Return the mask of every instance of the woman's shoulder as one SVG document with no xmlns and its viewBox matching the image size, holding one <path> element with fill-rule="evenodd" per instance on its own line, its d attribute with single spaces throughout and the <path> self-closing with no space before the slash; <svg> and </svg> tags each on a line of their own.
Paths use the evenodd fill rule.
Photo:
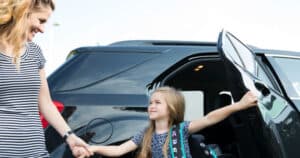
<svg viewBox="0 0 300 158">
<path fill-rule="evenodd" d="M 25 45 L 27 45 L 27 48 L 28 58 L 33 59 L 35 62 L 36 60 L 37 66 L 38 64 L 39 69 L 43 68 L 46 61 L 46 60 L 39 45 L 33 42 L 29 42 Z"/>
<path fill-rule="evenodd" d="M 27 45 L 26 43 L 27 48 L 32 49 L 39 49 L 40 51 L 40 46 L 37 44 L 33 42 L 27 42 Z"/>
</svg>

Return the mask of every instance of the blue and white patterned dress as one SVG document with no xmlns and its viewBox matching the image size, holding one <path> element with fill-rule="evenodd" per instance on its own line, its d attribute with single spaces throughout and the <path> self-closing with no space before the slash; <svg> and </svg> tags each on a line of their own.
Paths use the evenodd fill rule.
<svg viewBox="0 0 300 158">
<path fill-rule="evenodd" d="M 152 158 L 163 158 L 163 150 L 162 150 L 168 134 L 168 132 L 162 134 L 158 134 L 154 133 L 152 136 L 152 142 L 151 146 L 152 150 Z M 182 123 L 184 123 L 183 133 L 185 152 L 186 150 L 186 158 L 192 158 L 191 156 L 189 147 L 188 142 L 189 133 L 188 132 L 188 127 L 190 122 L 186 121 Z M 145 130 L 143 131 L 141 131 L 138 133 L 131 139 L 136 145 L 141 146 Z M 169 149 L 168 152 L 168 158 L 171 158 L 171 153 Z"/>
</svg>

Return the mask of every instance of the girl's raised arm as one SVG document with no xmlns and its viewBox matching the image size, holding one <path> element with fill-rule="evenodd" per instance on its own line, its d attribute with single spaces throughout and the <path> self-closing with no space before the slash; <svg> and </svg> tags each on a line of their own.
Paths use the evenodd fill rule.
<svg viewBox="0 0 300 158">
<path fill-rule="evenodd" d="M 252 92 L 248 91 L 241 99 L 241 100 L 235 103 L 212 111 L 205 116 L 197 120 L 191 121 L 191 122 L 188 128 L 190 134 L 194 133 L 209 126 L 213 125 L 223 120 L 229 116 L 233 113 L 238 111 L 246 109 L 257 105 L 257 98 Z"/>
</svg>

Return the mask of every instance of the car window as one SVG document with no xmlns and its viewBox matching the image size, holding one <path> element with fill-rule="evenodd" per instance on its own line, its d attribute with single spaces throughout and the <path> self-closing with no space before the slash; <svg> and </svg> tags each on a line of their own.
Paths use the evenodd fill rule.
<svg viewBox="0 0 300 158">
<path fill-rule="evenodd" d="M 286 76 L 288 81 L 285 81 L 291 83 L 292 86 L 290 87 L 293 87 L 294 91 L 296 91 L 296 94 L 289 94 L 294 96 L 290 96 L 292 97 L 300 97 L 300 76 L 298 72 L 299 72 L 300 64 L 300 60 L 299 58 L 295 58 L 279 57 L 273 57 L 274 61 L 278 64 L 280 68 L 282 73 Z"/>
<path fill-rule="evenodd" d="M 263 60 L 263 57 L 259 56 L 257 56 L 257 58 L 260 64 L 257 64 L 257 77 L 262 81 L 268 85 L 268 86 L 274 90 L 276 90 L 281 93 L 281 91 L 275 78 L 272 74 L 272 73 L 270 69 L 265 62 L 267 61 Z"/>
<path fill-rule="evenodd" d="M 255 74 L 255 66 L 256 64 L 253 53 L 242 43 L 237 39 L 229 34 L 226 36 L 229 38 L 233 45 L 236 50 L 237 51 L 233 51 L 232 54 L 236 53 L 235 57 L 236 56 L 237 56 L 241 59 L 239 60 L 241 64 L 240 66 L 244 67 L 244 68 L 250 72 L 250 73 Z"/>
<path fill-rule="evenodd" d="M 234 48 L 232 43 L 231 40 L 230 40 L 227 38 L 225 38 L 223 45 L 223 46 L 227 47 L 224 50 L 229 52 L 224 52 L 227 57 L 233 62 L 243 67 L 245 67 L 242 65 L 244 65 L 238 53 L 235 48 Z"/>
<path fill-rule="evenodd" d="M 67 63 L 67 65 L 62 66 L 59 72 L 57 72 L 55 77 L 53 83 L 55 83 L 54 88 L 55 91 L 61 91 L 72 90 L 86 87 L 91 85 L 108 79 L 116 75 L 126 71 L 142 63 L 158 54 L 147 53 L 129 52 L 92 52 L 90 53 L 83 53 Z"/>
<path fill-rule="evenodd" d="M 275 89 L 272 83 L 266 74 L 260 66 L 258 66 L 257 73 L 257 77 L 263 81 L 268 85 L 272 87 L 274 89 Z"/>
<path fill-rule="evenodd" d="M 189 121 L 191 121 L 199 118 L 204 116 L 204 95 L 203 91 L 197 90 L 193 91 L 182 91 L 183 96 L 184 96 L 186 108 L 185 111 L 186 114 L 184 120 Z"/>
</svg>

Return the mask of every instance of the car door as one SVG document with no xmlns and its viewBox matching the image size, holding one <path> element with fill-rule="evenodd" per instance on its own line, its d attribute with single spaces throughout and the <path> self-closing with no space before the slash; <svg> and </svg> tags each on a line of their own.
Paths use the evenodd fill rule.
<svg viewBox="0 0 300 158">
<path fill-rule="evenodd" d="M 256 122 L 262 126 L 255 126 L 261 129 L 253 128 L 251 132 L 255 132 L 261 140 L 257 140 L 256 143 L 260 144 L 263 149 L 262 152 L 268 152 L 271 158 L 295 158 L 300 156 L 300 152 L 297 148 L 300 144 L 300 123 L 299 114 L 294 105 L 279 92 L 275 90 L 264 81 L 257 76 L 260 65 L 257 61 L 254 52 L 229 32 L 223 31 L 219 34 L 218 49 L 223 57 L 227 73 L 230 89 L 233 95 L 234 100 L 238 101 L 246 91 L 251 90 L 258 96 L 258 114 L 260 122 Z M 264 141 L 263 143 L 258 141 Z"/>
</svg>

